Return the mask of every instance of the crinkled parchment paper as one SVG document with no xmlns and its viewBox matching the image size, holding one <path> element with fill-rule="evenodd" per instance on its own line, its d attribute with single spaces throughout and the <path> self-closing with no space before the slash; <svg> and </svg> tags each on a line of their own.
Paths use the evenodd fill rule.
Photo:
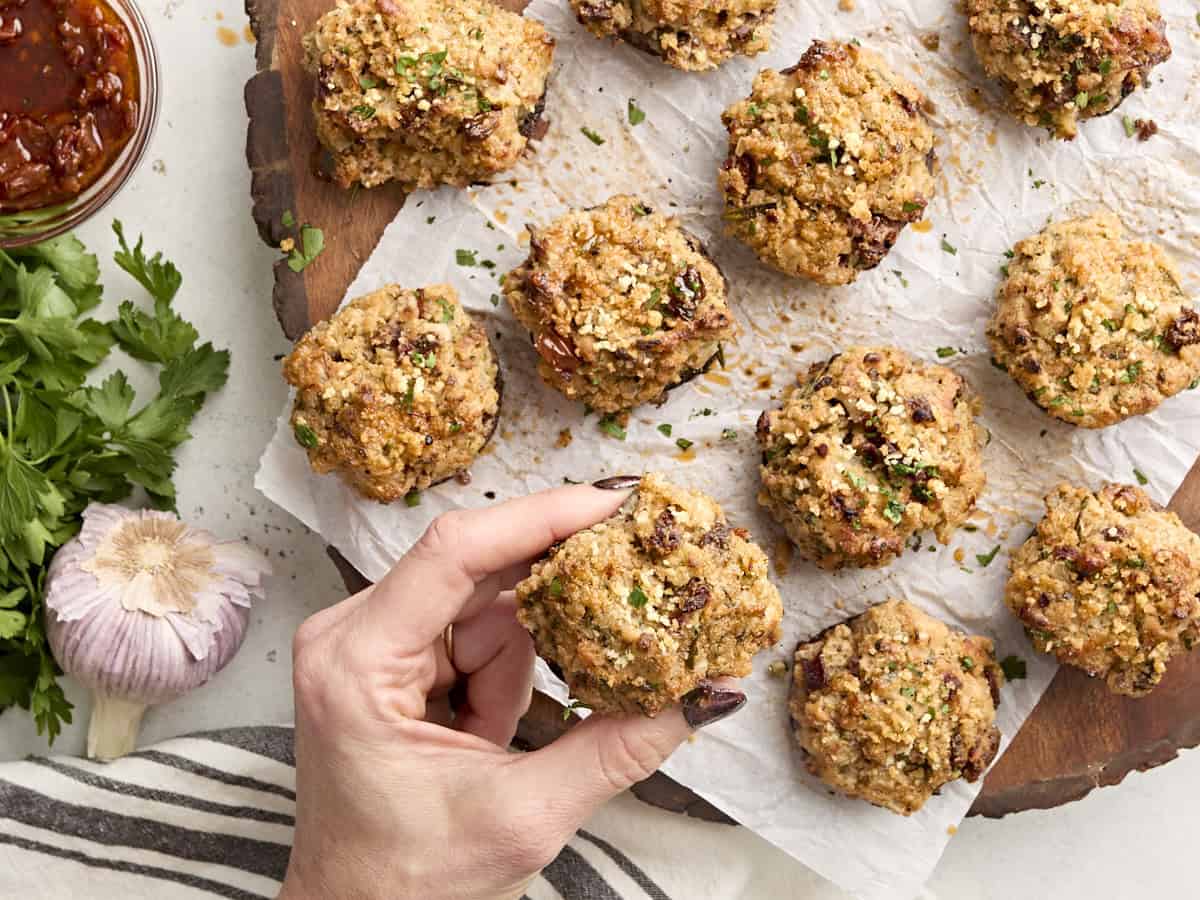
<svg viewBox="0 0 1200 900">
<path fill-rule="evenodd" d="M 632 49 L 595 40 L 573 21 L 566 3 L 535 0 L 528 13 L 546 23 L 559 42 L 548 108 L 550 133 L 507 181 L 467 192 L 443 191 L 413 195 L 347 293 L 351 298 L 393 280 L 409 287 L 449 280 L 495 337 L 507 382 L 500 430 L 465 486 L 452 483 L 425 492 L 420 507 L 382 506 L 358 498 L 335 478 L 312 475 L 283 415 L 257 478 L 261 491 L 323 535 L 368 576 L 377 579 L 443 509 L 479 506 L 574 480 L 657 469 L 708 492 L 769 551 L 786 607 L 786 637 L 775 651 L 762 654 L 746 686 L 750 705 L 676 752 L 664 770 L 802 862 L 861 898 L 908 898 L 920 889 L 979 787 L 956 782 L 909 819 L 831 794 L 807 776 L 789 736 L 786 681 L 766 674 L 769 661 L 788 657 L 798 641 L 888 595 L 905 597 L 945 620 L 994 638 L 1001 656 L 1015 652 L 1029 662 L 1029 677 L 1005 688 L 998 721 L 1007 739 L 1014 735 L 1053 675 L 1053 665 L 1034 654 L 1001 600 L 1008 554 L 1031 532 L 1045 491 L 1062 478 L 1097 487 L 1105 479 L 1133 481 L 1135 467 L 1148 474 L 1155 499 L 1167 501 L 1200 451 L 1200 391 L 1168 400 L 1159 412 L 1093 434 L 1044 417 L 989 360 L 983 335 L 1007 247 L 1055 218 L 1108 206 L 1138 235 L 1161 241 L 1181 264 L 1191 293 L 1200 259 L 1200 175 L 1195 8 L 1181 0 L 1164 3 L 1175 56 L 1154 73 L 1152 90 L 1132 96 L 1116 115 L 1084 123 L 1074 143 L 1057 143 L 1008 119 L 973 58 L 961 14 L 944 0 L 862 4 L 855 12 L 839 12 L 837 0 L 782 3 L 770 54 L 701 76 L 676 72 Z M 989 483 L 971 524 L 943 548 L 931 541 L 884 570 L 829 575 L 793 558 L 779 528 L 759 511 L 753 425 L 797 371 L 851 342 L 888 342 L 930 359 L 941 346 L 961 350 L 945 363 L 962 372 L 984 397 Z M 848 287 L 826 289 L 770 273 L 722 232 L 715 174 L 727 148 L 720 111 L 748 92 L 755 71 L 794 63 L 813 37 L 858 39 L 880 52 L 933 99 L 942 171 L 926 223 L 907 229 L 883 264 Z M 570 206 L 590 207 L 616 192 L 637 193 L 654 206 L 671 207 L 709 246 L 730 280 L 732 302 L 744 329 L 737 346 L 726 348 L 727 367 L 674 391 L 666 406 L 635 411 L 624 443 L 598 432 L 596 420 L 537 381 L 532 348 L 504 306 L 492 304 L 498 277 L 526 255 L 525 222 L 544 223 Z M 1123 114 L 1156 119 L 1161 132 L 1145 144 L 1125 136 Z M 494 267 L 456 265 L 456 249 L 472 250 Z M 648 115 L 632 128 L 626 111 L 631 96 Z M 927 50 L 920 37 L 938 34 L 941 49 Z M 599 146 L 580 132 L 585 125 L 605 141 Z M 679 436 L 695 442 L 690 453 L 675 447 Z M 655 429 L 661 422 L 674 426 L 670 440 Z M 566 429 L 574 439 L 567 447 L 555 446 Z M 1000 545 L 990 566 L 979 561 Z M 543 668 L 541 686 L 556 688 Z"/>
</svg>

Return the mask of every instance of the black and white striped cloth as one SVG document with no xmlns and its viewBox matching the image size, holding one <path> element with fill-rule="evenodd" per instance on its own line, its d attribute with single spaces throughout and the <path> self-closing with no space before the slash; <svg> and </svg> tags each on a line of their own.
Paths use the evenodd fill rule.
<svg viewBox="0 0 1200 900">
<path fill-rule="evenodd" d="M 208 897 L 254 900 L 276 896 L 288 861 L 294 819 L 295 777 L 291 727 L 255 727 L 206 732 L 172 740 L 109 764 L 64 757 L 34 757 L 0 766 L 0 897 L 46 900 L 191 900 Z M 669 894 L 624 850 L 594 831 L 582 830 L 530 887 L 526 900 L 668 900 Z M 637 846 L 636 834 L 623 829 L 624 844 Z"/>
</svg>

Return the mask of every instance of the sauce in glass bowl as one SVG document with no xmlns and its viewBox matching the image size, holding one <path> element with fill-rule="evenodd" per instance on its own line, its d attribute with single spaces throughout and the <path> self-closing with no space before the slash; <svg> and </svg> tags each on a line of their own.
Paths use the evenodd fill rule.
<svg viewBox="0 0 1200 900">
<path fill-rule="evenodd" d="M 125 21 L 106 0 L 0 0 L 0 214 L 40 209 L 68 203 L 88 191 L 116 161 L 140 125 L 141 79 L 135 42 Z"/>
</svg>

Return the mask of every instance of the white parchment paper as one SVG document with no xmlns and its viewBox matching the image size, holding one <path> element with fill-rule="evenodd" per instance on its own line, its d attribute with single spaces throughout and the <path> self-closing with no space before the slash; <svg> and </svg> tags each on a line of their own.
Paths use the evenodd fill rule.
<svg viewBox="0 0 1200 900">
<path fill-rule="evenodd" d="M 677 72 L 630 48 L 597 41 L 574 22 L 565 3 L 536 0 L 529 9 L 558 39 L 545 139 L 504 183 L 465 192 L 447 190 L 413 195 L 347 292 L 351 298 L 393 281 L 411 287 L 449 280 L 494 336 L 506 383 L 501 426 L 467 486 L 447 484 L 426 492 L 418 508 L 361 501 L 336 478 L 312 475 L 282 412 L 278 432 L 264 455 L 257 483 L 262 492 L 324 536 L 369 578 L 379 578 L 441 510 L 479 506 L 564 483 L 656 469 L 709 493 L 769 551 L 786 606 L 785 639 L 746 682 L 749 707 L 682 747 L 664 767 L 667 772 L 802 862 L 861 898 L 909 898 L 924 882 L 980 787 L 956 782 L 909 819 L 834 795 L 806 775 L 787 729 L 787 681 L 766 675 L 769 661 L 788 657 L 798 641 L 888 595 L 905 597 L 945 620 L 996 639 L 1000 656 L 1015 653 L 1028 660 L 1028 678 L 1005 687 L 998 720 L 1008 743 L 1054 674 L 1052 664 L 1033 653 L 1001 599 L 1008 551 L 1025 539 L 1041 512 L 1041 495 L 1062 478 L 1097 487 L 1105 479 L 1133 482 L 1135 467 L 1149 476 L 1149 492 L 1166 502 L 1200 452 L 1200 390 L 1171 399 L 1156 413 L 1093 434 L 1058 423 L 1041 414 L 1004 374 L 989 366 L 984 333 L 1006 248 L 1056 218 L 1108 207 L 1138 236 L 1159 240 L 1179 260 L 1192 293 L 1200 255 L 1200 171 L 1195 8 L 1182 0 L 1163 2 L 1174 57 L 1154 72 L 1152 90 L 1134 95 L 1114 116 L 1084 123 L 1076 141 L 1062 144 L 1009 120 L 973 58 L 962 15 L 944 0 L 863 3 L 853 12 L 840 11 L 836 0 L 798 0 L 781 4 L 770 53 L 702 76 Z M 945 362 L 962 372 L 984 397 L 989 484 L 971 524 L 943 548 L 931 542 L 882 571 L 825 574 L 792 557 L 780 530 L 758 510 L 754 422 L 796 372 L 850 342 L 888 342 L 930 359 L 939 346 L 961 351 Z M 771 273 L 722 232 L 715 174 L 727 148 L 720 111 L 747 93 L 756 70 L 792 64 L 815 37 L 859 40 L 883 54 L 934 100 L 942 172 L 925 224 L 906 230 L 884 264 L 849 287 L 826 289 Z M 544 223 L 571 206 L 589 207 L 618 192 L 637 193 L 654 206 L 669 206 L 706 242 L 727 275 L 743 335 L 726 353 L 728 367 L 673 392 L 666 406 L 636 410 L 623 443 L 597 431 L 596 420 L 538 382 L 533 349 L 504 306 L 492 304 L 498 277 L 525 257 L 525 222 Z M 1161 132 L 1145 144 L 1125 136 L 1121 115 L 1156 119 Z M 457 265 L 457 249 L 471 250 L 492 267 Z M 630 97 L 648 114 L 635 128 L 626 119 Z M 680 436 L 696 443 L 692 453 L 681 453 L 673 441 Z M 544 667 L 538 685 L 563 693 Z M 926 49 L 919 37 L 937 32 L 939 50 Z M 598 146 L 580 132 L 585 125 L 605 141 Z M 567 448 L 555 446 L 564 428 L 574 437 Z M 670 440 L 655 429 L 661 422 L 674 426 Z M 988 566 L 981 562 L 997 545 L 1003 549 Z"/>
</svg>

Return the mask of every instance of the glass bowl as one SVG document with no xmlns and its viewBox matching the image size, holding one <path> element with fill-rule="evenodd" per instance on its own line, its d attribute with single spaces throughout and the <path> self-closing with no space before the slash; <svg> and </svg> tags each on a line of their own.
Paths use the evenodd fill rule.
<svg viewBox="0 0 1200 900">
<path fill-rule="evenodd" d="M 149 27 L 134 0 L 106 0 L 109 6 L 125 25 L 131 37 L 140 78 L 140 93 L 137 122 L 133 133 L 119 155 L 91 186 L 71 201 L 49 207 L 0 214 L 0 249 L 20 246 L 49 239 L 75 228 L 102 209 L 125 184 L 139 165 L 152 138 L 158 117 L 161 91 L 161 73 L 157 54 Z"/>
</svg>

